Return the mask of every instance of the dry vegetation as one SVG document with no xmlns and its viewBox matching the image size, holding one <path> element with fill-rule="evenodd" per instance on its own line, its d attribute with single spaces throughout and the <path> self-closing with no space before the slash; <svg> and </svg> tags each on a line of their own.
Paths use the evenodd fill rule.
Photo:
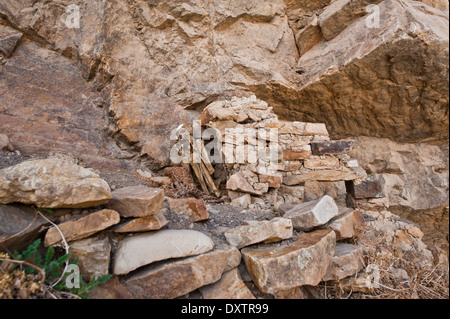
<svg viewBox="0 0 450 319">
<path fill-rule="evenodd" d="M 319 286 L 322 297 L 328 299 L 449 299 L 449 264 L 448 257 L 443 252 L 436 254 L 433 263 L 422 264 L 419 257 L 404 251 L 396 244 L 383 246 L 373 246 L 366 249 L 364 264 L 370 267 L 356 276 L 342 280 L 338 282 L 329 282 Z"/>
</svg>

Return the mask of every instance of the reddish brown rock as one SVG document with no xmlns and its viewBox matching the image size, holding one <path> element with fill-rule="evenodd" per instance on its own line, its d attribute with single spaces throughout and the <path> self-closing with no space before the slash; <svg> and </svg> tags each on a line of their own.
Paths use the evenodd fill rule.
<svg viewBox="0 0 450 319">
<path fill-rule="evenodd" d="M 111 245 L 108 238 L 98 238 L 94 237 L 76 241 L 70 243 L 70 250 L 71 258 L 76 259 L 77 257 L 79 261 L 77 265 L 80 267 L 81 273 L 85 279 L 89 281 L 93 276 L 100 277 L 109 274 L 110 258 Z"/>
<path fill-rule="evenodd" d="M 161 211 L 154 215 L 144 217 L 140 218 L 134 219 L 122 225 L 120 225 L 114 229 L 114 232 L 120 233 L 143 232 L 158 230 L 162 229 L 168 222 L 164 216 L 164 210 Z"/>
<path fill-rule="evenodd" d="M 312 153 L 309 151 L 299 151 L 287 150 L 283 150 L 283 158 L 285 161 L 298 160 L 302 159 L 306 159 L 310 157 Z"/>
<path fill-rule="evenodd" d="M 313 20 L 305 27 L 298 32 L 295 37 L 297 45 L 298 46 L 300 55 L 303 55 L 321 41 L 324 39 L 322 35 L 321 30 L 318 24 L 317 17 L 313 17 Z"/>
<path fill-rule="evenodd" d="M 350 5 L 350 17 L 366 14 L 365 17 L 353 19 L 325 19 L 334 22 L 325 26 L 330 33 L 331 37 L 335 35 L 334 26 L 338 27 L 339 35 L 328 41 L 320 42 L 299 59 L 298 68 L 302 71 L 300 77 L 301 87 L 296 95 L 295 90 L 283 87 L 284 94 L 292 96 L 294 101 L 287 98 L 276 106 L 277 113 L 285 118 L 297 120 L 311 119 L 326 123 L 332 137 L 365 136 L 382 137 L 401 142 L 440 141 L 448 140 L 448 123 L 447 108 L 449 99 L 448 86 L 448 13 L 423 5 L 416 1 L 396 1 L 380 1 L 375 8 L 365 12 L 365 5 L 359 7 L 359 11 L 353 5 L 370 1 L 334 1 L 329 7 L 345 2 Z M 260 98 L 270 98 L 269 94 L 262 94 Z M 395 110 L 391 107 L 394 100 L 396 104 Z M 337 18 L 344 9 L 336 15 L 329 15 Z M 417 65 L 422 65 L 419 71 Z M 442 77 L 435 76 L 442 73 Z"/>
<path fill-rule="evenodd" d="M 32 207 L 20 204 L 12 204 L 8 205 L 0 205 L 0 251 L 13 251 L 15 250 L 20 251 L 24 249 L 44 231 L 43 226 L 48 224 Z"/>
<path fill-rule="evenodd" d="M 75 221 L 71 221 L 58 225 L 59 228 L 68 242 L 88 237 L 98 232 L 108 228 L 120 222 L 120 216 L 116 211 L 110 210 L 102 210 Z M 45 237 L 44 245 L 47 247 L 61 242 L 62 240 L 60 233 L 55 227 L 51 227 L 48 231 Z"/>
<path fill-rule="evenodd" d="M 112 192 L 112 198 L 108 204 L 108 208 L 118 211 L 122 217 L 144 217 L 156 214 L 163 208 L 164 200 L 164 190 L 162 189 L 151 188 L 144 186 L 134 186 L 119 189 Z"/>
<path fill-rule="evenodd" d="M 125 286 L 120 283 L 117 276 L 112 276 L 112 278 L 103 284 L 98 286 L 88 293 L 93 299 L 119 299 L 117 300 L 126 299 L 135 299 L 128 291 Z"/>
<path fill-rule="evenodd" d="M 0 88 L 0 125 L 2 133 L 7 133 L 12 143 L 23 154 L 47 154 L 51 152 L 58 152 L 73 155 L 80 159 L 90 167 L 110 171 L 126 171 L 132 167 L 131 163 L 120 158 L 126 155 L 108 135 L 109 120 L 105 113 L 105 100 L 101 93 L 91 87 L 82 77 L 82 73 L 75 62 L 55 51 L 49 50 L 31 41 L 21 41 L 19 45 L 3 67 Z M 5 47 L 0 43 L 0 51 L 6 50 L 6 55 L 10 54 L 15 42 L 20 38 L 20 32 L 14 31 L 6 42 L 13 44 Z M 6 14 L 14 14 L 14 10 L 18 9 L 17 14 L 25 8 L 22 3 L 11 11 L 7 7 Z M 12 4 L 2 3 L 0 9 L 2 17 L 5 12 L 4 7 Z M 67 40 L 67 27 L 63 37 Z M 45 11 L 51 16 L 53 12 Z M 38 65 L 39 72 L 35 72 Z M 51 19 L 46 21 L 51 24 Z"/>
<path fill-rule="evenodd" d="M 206 207 L 206 204 L 203 199 L 189 198 L 183 198 L 181 199 L 170 199 L 169 202 L 170 210 L 174 212 L 178 215 L 182 216 L 194 222 L 204 221 L 209 219 L 209 213 Z"/>
<path fill-rule="evenodd" d="M 367 15 L 366 7 L 371 4 L 375 5 L 383 0 L 337 0 L 327 7 L 320 16 L 318 22 L 324 39 L 328 41 L 331 40 L 341 33 L 344 29 L 351 25 L 354 21 L 366 15 Z"/>
<path fill-rule="evenodd" d="M 280 188 L 283 179 L 282 175 L 273 175 L 261 174 L 260 176 L 259 174 L 259 179 L 260 183 L 266 183 L 270 186 L 268 187 L 276 188 Z"/>
<path fill-rule="evenodd" d="M 351 195 L 356 199 L 360 199 L 379 198 L 384 197 L 383 190 L 381 184 L 379 180 L 373 180 L 369 179 L 365 180 L 358 184 L 354 184 L 353 182 L 347 182 L 348 188 Z"/>
<path fill-rule="evenodd" d="M 203 126 L 207 124 L 214 119 L 214 116 L 212 116 L 208 108 L 205 108 L 205 109 L 201 114 L 197 120 L 199 120 L 201 125 Z"/>
</svg>

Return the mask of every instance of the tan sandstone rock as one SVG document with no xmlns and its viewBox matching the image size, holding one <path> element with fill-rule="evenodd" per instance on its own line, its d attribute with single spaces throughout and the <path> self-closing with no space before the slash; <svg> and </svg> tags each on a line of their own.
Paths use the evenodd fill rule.
<svg viewBox="0 0 450 319">
<path fill-rule="evenodd" d="M 293 237 L 293 231 L 292 222 L 290 219 L 276 218 L 269 221 L 247 221 L 242 225 L 229 231 L 224 234 L 229 244 L 241 248 L 262 242 L 267 242 L 267 243 L 279 241 Z"/>
<path fill-rule="evenodd" d="M 364 224 L 364 220 L 362 215 L 360 211 L 348 208 L 344 208 L 340 207 L 340 213 L 338 217 L 332 219 L 325 227 L 331 228 L 336 234 L 337 240 L 347 239 L 352 238 L 356 236 L 363 230 Z"/>
<path fill-rule="evenodd" d="M 151 188 L 144 186 L 135 186 L 118 189 L 113 192 L 111 200 L 108 204 L 108 207 L 119 212 L 122 217 L 144 217 L 156 214 L 163 208 L 164 200 L 164 189 L 159 189 Z"/>
<path fill-rule="evenodd" d="M 85 217 L 83 217 L 75 221 L 66 222 L 58 225 L 59 230 L 63 233 L 64 237 L 68 242 L 88 237 L 98 232 L 108 228 L 120 222 L 120 215 L 116 212 L 112 210 L 106 210 L 106 209 L 91 214 Z M 56 227 L 52 227 L 47 232 L 45 237 L 44 244 L 47 247 L 61 242 L 62 240 L 60 233 Z"/>
<path fill-rule="evenodd" d="M 107 203 L 111 197 L 111 192 L 108 184 L 92 171 L 65 160 L 54 159 L 28 161 L 0 170 L 0 203 L 5 204 L 16 202 L 20 202 L 26 204 L 33 204 L 39 207 L 50 208 L 82 208 L 91 207 Z"/>
<path fill-rule="evenodd" d="M 330 220 L 335 217 L 339 214 L 338 208 L 334 200 L 329 196 L 327 195 L 322 198 L 318 200 L 301 204 L 296 205 L 291 208 L 285 213 L 283 217 L 286 218 L 291 219 L 293 225 L 295 229 L 303 231 L 307 231 L 312 229 L 315 227 L 320 226 L 326 224 Z"/>
<path fill-rule="evenodd" d="M 379 11 L 369 10 L 365 12 L 365 6 L 350 12 L 354 16 L 359 16 L 331 40 L 320 42 L 300 57 L 297 67 L 300 74 L 300 87 L 278 85 L 281 101 L 262 89 L 257 97 L 268 102 L 282 119 L 325 123 L 333 138 L 346 138 L 350 136 L 363 136 L 382 137 L 404 142 L 441 141 L 448 140 L 448 118 L 447 114 L 449 97 L 448 90 L 448 69 L 449 43 L 448 28 L 449 22 L 448 13 L 425 5 L 417 1 L 394 0 L 377 3 Z M 319 11 L 318 20 L 324 23 L 323 12 Z M 392 101 L 396 101 L 396 110 L 392 110 Z M 342 29 L 343 23 L 332 23 Z M 337 9 L 336 14 L 341 15 L 342 7 Z M 346 1 L 350 4 L 360 1 Z M 331 6 L 343 1 L 335 1 Z"/>
<path fill-rule="evenodd" d="M 325 230 L 299 235 L 292 244 L 281 244 L 280 246 L 253 248 L 243 248 L 242 253 L 247 268 L 255 283 L 260 290 L 266 293 L 274 294 L 279 291 L 285 291 L 299 286 L 308 285 L 314 286 L 318 284 L 327 271 L 329 263 L 334 254 L 335 242 L 335 235 L 333 231 L 329 230 Z"/>
</svg>

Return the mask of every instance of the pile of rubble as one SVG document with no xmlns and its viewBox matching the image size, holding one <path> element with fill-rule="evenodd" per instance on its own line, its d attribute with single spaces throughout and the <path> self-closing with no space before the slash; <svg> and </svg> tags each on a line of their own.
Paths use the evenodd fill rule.
<svg viewBox="0 0 450 319">
<path fill-rule="evenodd" d="M 232 204 L 245 209 L 251 204 L 265 202 L 277 207 L 283 204 L 298 204 L 308 200 L 317 199 L 326 194 L 316 190 L 330 187 L 337 190 L 336 194 L 346 193 L 345 181 L 350 185 L 358 184 L 366 178 L 366 172 L 358 165 L 358 161 L 347 155 L 354 145 L 354 140 L 330 140 L 325 124 L 280 121 L 269 105 L 253 96 L 247 98 L 234 98 L 230 101 L 220 101 L 210 104 L 199 118 L 204 129 L 212 128 L 216 130 L 222 144 L 223 162 L 229 167 L 226 187 Z"/>
</svg>

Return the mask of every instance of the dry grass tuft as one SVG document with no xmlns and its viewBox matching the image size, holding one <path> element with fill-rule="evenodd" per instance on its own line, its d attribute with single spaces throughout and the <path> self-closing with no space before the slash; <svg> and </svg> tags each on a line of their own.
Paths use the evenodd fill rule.
<svg viewBox="0 0 450 319">
<path fill-rule="evenodd" d="M 366 270 L 351 278 L 347 278 L 337 282 L 330 282 L 322 284 L 320 288 L 321 293 L 324 298 L 333 299 L 449 299 L 449 267 L 448 258 L 442 255 L 439 261 L 423 264 L 417 256 L 403 251 L 393 243 L 390 248 L 382 247 L 370 247 L 366 252 L 365 257 L 365 261 Z"/>
</svg>

